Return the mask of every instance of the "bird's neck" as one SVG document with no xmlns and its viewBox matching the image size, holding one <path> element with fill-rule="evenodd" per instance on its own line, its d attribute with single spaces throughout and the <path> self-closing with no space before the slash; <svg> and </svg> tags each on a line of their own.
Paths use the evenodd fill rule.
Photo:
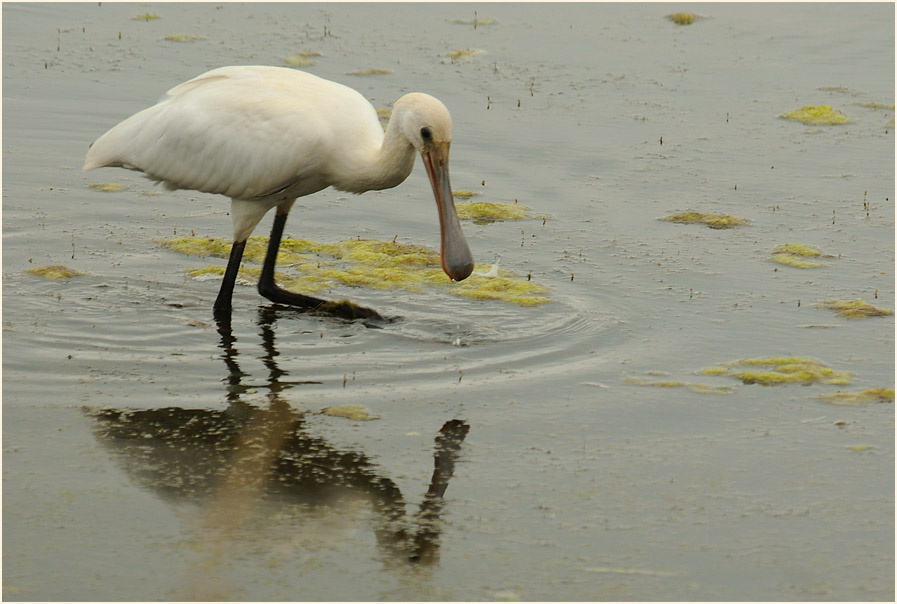
<svg viewBox="0 0 897 604">
<path fill-rule="evenodd" d="M 359 149 L 356 163 L 348 172 L 349 176 L 336 187 L 341 190 L 357 193 L 372 190 L 380 190 L 394 187 L 404 181 L 412 171 L 416 153 L 414 148 L 403 134 L 400 126 L 394 115 L 389 123 L 380 147 L 373 146 L 368 149 Z"/>
</svg>

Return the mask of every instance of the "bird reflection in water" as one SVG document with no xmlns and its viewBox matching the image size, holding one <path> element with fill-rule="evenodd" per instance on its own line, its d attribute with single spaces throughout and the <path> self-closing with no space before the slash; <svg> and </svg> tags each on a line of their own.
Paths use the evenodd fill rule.
<svg viewBox="0 0 897 604">
<path fill-rule="evenodd" d="M 95 432 L 100 442 L 112 452 L 132 480 L 168 501 L 198 503 L 202 518 L 196 532 L 196 547 L 206 554 L 201 566 L 206 573 L 225 561 L 240 531 L 251 525 L 256 532 L 261 517 L 276 523 L 278 516 L 272 509 L 311 510 L 321 505 L 336 509 L 362 501 L 372 512 L 377 546 L 388 567 L 422 567 L 438 561 L 441 506 L 462 443 L 470 427 L 459 419 L 447 421 L 434 439 L 434 470 L 426 494 L 412 518 L 407 512 L 400 488 L 364 453 L 335 447 L 319 436 L 309 434 L 303 413 L 292 408 L 282 397 L 282 391 L 305 382 L 285 380 L 287 373 L 278 367 L 273 325 L 285 307 L 270 306 L 259 309 L 263 360 L 268 371 L 266 408 L 246 403 L 243 397 L 260 386 L 243 384 L 249 375 L 240 369 L 235 337 L 226 318 L 218 326 L 227 372 L 227 409 L 219 410 L 170 407 L 151 409 L 86 409 L 86 413 L 96 420 Z M 217 598 L 224 594 L 208 591 L 215 579 L 204 581 L 193 575 L 201 585 L 185 587 L 184 597 Z"/>
</svg>

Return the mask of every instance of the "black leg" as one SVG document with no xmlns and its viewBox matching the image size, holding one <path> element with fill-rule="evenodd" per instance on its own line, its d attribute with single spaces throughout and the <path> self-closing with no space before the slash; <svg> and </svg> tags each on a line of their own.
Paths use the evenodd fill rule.
<svg viewBox="0 0 897 604">
<path fill-rule="evenodd" d="M 235 241 L 232 246 L 228 264 L 226 268 L 219 293 L 214 304 L 214 315 L 217 320 L 230 320 L 232 295 L 235 283 L 245 246 L 246 240 L 243 241 Z"/>
<path fill-rule="evenodd" d="M 261 295 L 270 300 L 278 303 L 305 308 L 316 308 L 325 303 L 324 300 L 287 291 L 276 285 L 274 275 L 276 260 L 287 216 L 286 212 L 282 213 L 278 210 L 274 219 L 262 271 L 258 283 L 258 290 Z"/>
<path fill-rule="evenodd" d="M 318 312 L 349 319 L 367 318 L 374 319 L 383 319 L 375 310 L 358 306 L 346 300 L 338 302 L 331 302 L 308 296 L 288 291 L 276 285 L 274 276 L 276 260 L 287 216 L 286 212 L 282 213 L 278 207 L 273 224 L 262 270 L 258 283 L 258 291 L 264 297 L 276 303 L 314 310 Z"/>
</svg>

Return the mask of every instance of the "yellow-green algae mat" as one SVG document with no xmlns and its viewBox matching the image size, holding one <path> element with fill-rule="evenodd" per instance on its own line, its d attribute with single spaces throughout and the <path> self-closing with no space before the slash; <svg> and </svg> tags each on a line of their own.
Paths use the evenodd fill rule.
<svg viewBox="0 0 897 604">
<path fill-rule="evenodd" d="M 427 287 L 436 287 L 458 296 L 476 299 L 498 300 L 524 306 L 540 305 L 552 301 L 547 296 L 548 288 L 501 268 L 496 276 L 485 276 L 491 267 L 479 264 L 471 277 L 459 283 L 452 283 L 442 270 L 439 254 L 422 246 L 369 239 L 351 239 L 333 243 L 321 243 L 304 239 L 283 239 L 277 258 L 277 266 L 290 272 L 277 272 L 276 279 L 282 287 L 302 293 L 312 294 L 330 288 L 342 285 L 421 292 Z M 194 256 L 229 257 L 231 241 L 218 238 L 180 237 L 161 240 L 162 245 L 176 252 Z M 243 258 L 244 262 L 259 264 L 263 263 L 268 241 L 267 237 L 252 237 L 247 241 Z M 199 278 L 209 275 L 222 276 L 225 266 L 213 265 L 186 271 L 189 276 Z M 238 276 L 248 282 L 256 282 L 261 268 L 241 266 Z"/>
<path fill-rule="evenodd" d="M 452 63 L 467 61 L 476 56 L 487 53 L 483 49 L 467 48 L 465 49 L 460 49 L 448 52 L 446 56 L 450 59 Z"/>
<path fill-rule="evenodd" d="M 781 115 L 781 118 L 798 121 L 806 125 L 839 125 L 851 123 L 852 120 L 842 113 L 828 105 L 819 105 L 817 106 L 807 105 L 800 108 Z"/>
<path fill-rule="evenodd" d="M 452 23 L 466 25 L 474 25 L 474 27 L 481 26 L 493 25 L 497 23 L 496 18 L 488 17 L 478 18 L 476 11 L 473 11 L 475 15 L 473 19 L 469 20 L 455 19 L 449 21 Z"/>
<path fill-rule="evenodd" d="M 683 387 L 700 394 L 730 394 L 732 391 L 732 387 L 727 385 L 712 385 L 697 383 L 691 383 L 675 380 L 655 380 L 647 377 L 637 376 L 629 376 L 623 379 L 627 383 L 641 386 L 645 386 L 665 388 L 678 388 Z M 652 371 L 648 375 L 664 375 L 664 372 Z"/>
<path fill-rule="evenodd" d="M 343 418 L 355 421 L 371 421 L 379 419 L 379 416 L 372 414 L 366 407 L 358 405 L 344 405 L 340 406 L 332 406 L 324 408 L 320 411 L 321 414 L 336 417 Z"/>
<path fill-rule="evenodd" d="M 706 368 L 696 373 L 707 376 L 728 376 L 739 380 L 746 384 L 759 384 L 769 386 L 795 383 L 806 385 L 817 383 L 832 385 L 848 385 L 851 381 L 851 373 L 833 369 L 820 361 L 806 357 L 765 357 L 761 358 L 746 359 Z M 654 380 L 649 377 L 624 377 L 625 382 L 641 386 L 664 387 L 670 388 L 683 387 L 702 394 L 729 394 L 732 387 L 690 383 L 671 380 Z M 664 373 L 654 371 L 648 375 L 665 375 Z"/>
<path fill-rule="evenodd" d="M 894 314 L 891 310 L 876 307 L 862 300 L 844 301 L 845 300 L 830 299 L 822 302 L 818 306 L 836 311 L 837 313 L 846 318 L 856 319 L 880 316 L 888 316 Z"/>
<path fill-rule="evenodd" d="M 807 244 L 797 243 L 789 243 L 778 246 L 773 250 L 771 260 L 782 265 L 803 269 L 820 268 L 826 265 L 810 258 L 818 258 L 822 256 L 822 252 L 816 248 Z"/>
<path fill-rule="evenodd" d="M 37 267 L 26 270 L 27 274 L 48 279 L 59 280 L 65 280 L 80 276 L 84 276 L 88 274 L 62 265 L 50 265 L 46 266 Z"/>
<path fill-rule="evenodd" d="M 548 219 L 547 215 L 534 216 L 527 205 L 518 203 L 516 199 L 513 203 L 507 202 L 494 202 L 466 201 L 456 203 L 456 211 L 460 220 L 468 220 L 480 225 L 494 222 L 523 220 L 533 218 L 540 218 L 544 221 Z M 469 200 L 474 197 L 479 196 L 479 192 L 471 190 L 460 189 L 452 191 L 453 196 L 457 199 Z"/>
<path fill-rule="evenodd" d="M 531 217 L 530 208 L 522 204 L 502 202 L 469 202 L 456 203 L 456 210 L 460 220 L 470 220 L 476 224 L 487 224 L 493 222 L 523 220 Z M 470 191 L 458 191 L 453 193 L 456 197 L 469 198 L 478 194 Z"/>
<path fill-rule="evenodd" d="M 707 375 L 727 375 L 740 380 L 745 384 L 775 385 L 793 383 L 808 385 L 814 383 L 837 385 L 848 385 L 852 379 L 850 373 L 833 369 L 818 360 L 806 357 L 766 357 L 751 359 L 743 359 L 736 362 L 704 369 L 700 373 Z"/>
<path fill-rule="evenodd" d="M 281 58 L 286 65 L 294 67 L 306 67 L 314 65 L 316 63 L 309 57 L 316 57 L 321 56 L 321 53 L 314 51 L 300 51 Z"/>
<path fill-rule="evenodd" d="M 858 392 L 840 392 L 832 394 L 820 395 L 816 397 L 817 399 L 830 404 L 840 406 L 864 406 L 871 402 L 886 403 L 893 403 L 895 399 L 895 390 L 892 388 L 874 388 Z"/>
<path fill-rule="evenodd" d="M 690 25 L 694 23 L 696 19 L 701 18 L 697 15 L 692 13 L 682 12 L 679 12 L 666 15 L 666 18 L 678 25 L 683 26 Z"/>
<path fill-rule="evenodd" d="M 197 41 L 201 41 L 206 39 L 205 37 L 191 34 L 178 33 L 169 35 L 164 38 L 167 41 L 182 43 L 192 43 Z"/>
<path fill-rule="evenodd" d="M 387 75 L 392 73 L 389 69 L 375 68 L 370 68 L 352 72 L 347 73 L 347 75 L 360 76 Z"/>
<path fill-rule="evenodd" d="M 117 183 L 96 183 L 88 185 L 91 188 L 103 192 L 116 192 L 125 190 L 127 188 L 125 186 Z"/>
<path fill-rule="evenodd" d="M 658 220 L 683 224 L 703 224 L 713 229 L 727 229 L 744 225 L 750 223 L 749 219 L 725 214 L 713 213 L 708 213 L 693 211 L 688 211 L 663 217 Z"/>
</svg>

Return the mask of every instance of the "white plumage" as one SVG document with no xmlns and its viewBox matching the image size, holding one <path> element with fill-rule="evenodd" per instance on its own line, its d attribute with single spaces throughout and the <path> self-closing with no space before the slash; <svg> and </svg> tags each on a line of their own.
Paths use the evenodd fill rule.
<svg viewBox="0 0 897 604">
<path fill-rule="evenodd" d="M 354 193 L 395 187 L 411 173 L 416 153 L 421 154 L 437 200 L 441 229 L 443 268 L 450 277 L 459 281 L 469 276 L 474 264 L 454 210 L 448 170 L 451 123 L 450 113 L 438 99 L 421 93 L 406 94 L 396 102 L 385 134 L 372 105 L 355 90 L 307 73 L 285 68 L 257 66 L 231 67 L 215 69 L 169 90 L 165 99 L 116 125 L 92 144 L 83 167 L 85 171 L 101 167 L 122 167 L 138 170 L 171 189 L 183 188 L 230 196 L 234 226 L 234 247 L 215 307 L 217 316 L 229 315 L 232 288 L 246 239 L 267 211 L 278 208 L 268 254 L 259 283 L 259 292 L 277 302 L 306 307 L 320 305 L 323 301 L 283 290 L 273 283 L 274 260 L 286 217 L 296 198 L 331 187 Z"/>
</svg>

